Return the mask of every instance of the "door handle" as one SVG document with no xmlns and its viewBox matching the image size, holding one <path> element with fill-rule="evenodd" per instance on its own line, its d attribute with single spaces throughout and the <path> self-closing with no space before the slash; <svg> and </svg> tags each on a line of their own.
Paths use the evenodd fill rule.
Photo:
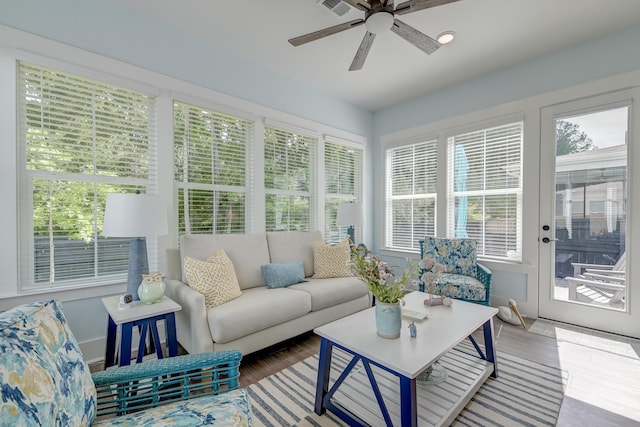
<svg viewBox="0 0 640 427">
<path fill-rule="evenodd" d="M 542 240 L 543 243 L 548 243 L 552 241 L 556 241 L 559 239 L 553 238 L 555 239 L 551 239 L 547 237 L 543 237 Z"/>
</svg>

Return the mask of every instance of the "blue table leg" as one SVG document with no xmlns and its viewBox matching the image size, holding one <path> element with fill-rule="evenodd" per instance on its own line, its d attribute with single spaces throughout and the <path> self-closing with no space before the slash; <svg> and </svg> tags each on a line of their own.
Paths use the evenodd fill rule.
<svg viewBox="0 0 640 427">
<path fill-rule="evenodd" d="M 138 329 L 140 334 L 137 354 L 136 363 L 141 363 L 146 352 L 146 336 L 148 328 L 148 324 L 144 321 L 138 324 Z"/>
<path fill-rule="evenodd" d="M 493 317 L 483 324 L 483 329 L 485 345 L 486 358 L 488 362 L 493 363 L 494 367 L 493 373 L 491 375 L 492 378 L 497 378 L 498 374 L 498 366 L 496 357 L 495 352 L 496 345 L 493 325 Z"/>
<path fill-rule="evenodd" d="M 121 340 L 120 347 L 119 366 L 123 366 L 130 365 L 131 361 L 131 352 L 132 332 L 133 322 L 122 323 Z"/>
<path fill-rule="evenodd" d="M 105 358 L 105 368 L 110 367 L 115 365 L 115 361 L 117 326 L 111 317 L 112 316 L 108 316 L 108 321 L 107 336 Z"/>
<path fill-rule="evenodd" d="M 164 357 L 163 354 L 158 331 L 156 321 L 152 320 L 149 324 L 149 326 L 151 334 L 151 341 L 155 347 L 156 354 L 158 359 L 162 359 Z"/>
<path fill-rule="evenodd" d="M 178 345 L 176 332 L 175 317 L 175 313 L 171 312 L 166 315 L 165 320 L 165 330 L 167 342 L 167 346 L 168 352 L 169 357 L 173 357 L 178 356 Z"/>
<path fill-rule="evenodd" d="M 328 392 L 328 388 L 330 373 L 332 353 L 332 343 L 323 337 L 321 338 L 319 358 L 318 372 L 316 393 L 315 406 L 315 411 L 318 415 L 322 415 L 326 412 L 326 408 L 324 405 L 324 399 Z"/>
<path fill-rule="evenodd" d="M 417 426 L 417 403 L 416 384 L 416 380 L 400 375 L 400 391 L 401 413 L 401 425 L 415 427 Z"/>
</svg>

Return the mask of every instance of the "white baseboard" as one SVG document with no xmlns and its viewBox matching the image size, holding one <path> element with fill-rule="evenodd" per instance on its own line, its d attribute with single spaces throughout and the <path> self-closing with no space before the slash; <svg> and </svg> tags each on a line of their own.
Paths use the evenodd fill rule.
<svg viewBox="0 0 640 427">
<path fill-rule="evenodd" d="M 85 359 L 88 364 L 104 363 L 104 357 L 107 346 L 107 337 L 100 337 L 91 340 L 79 342 L 80 348 Z M 138 331 L 134 328 L 131 347 L 131 357 L 132 359 L 136 357 L 138 353 L 138 344 L 140 341 L 140 335 L 138 335 Z M 163 348 L 165 348 L 166 344 L 165 340 L 164 323 L 160 323 L 158 326 L 158 332 Z M 118 329 L 118 335 L 116 338 L 116 346 L 120 345 L 120 334 Z"/>
</svg>

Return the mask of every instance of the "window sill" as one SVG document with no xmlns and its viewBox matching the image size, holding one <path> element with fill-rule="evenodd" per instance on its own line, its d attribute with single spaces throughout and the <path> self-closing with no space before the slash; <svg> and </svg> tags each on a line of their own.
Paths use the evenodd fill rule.
<svg viewBox="0 0 640 427">
<path fill-rule="evenodd" d="M 23 304 L 38 301 L 56 299 L 63 302 L 103 297 L 126 292 L 126 282 L 120 283 L 100 284 L 87 286 L 53 290 L 49 289 L 42 289 L 30 291 L 23 291 L 18 294 L 3 296 L 0 297 L 0 311 L 4 311 Z"/>
</svg>

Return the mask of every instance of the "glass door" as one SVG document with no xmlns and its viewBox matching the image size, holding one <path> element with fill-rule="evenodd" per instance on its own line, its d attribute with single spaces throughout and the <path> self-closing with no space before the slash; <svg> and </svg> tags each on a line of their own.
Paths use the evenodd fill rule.
<svg viewBox="0 0 640 427">
<path fill-rule="evenodd" d="M 541 172 L 541 220 L 539 238 L 540 257 L 539 314 L 543 317 L 617 333 L 630 334 L 625 324 L 629 316 L 629 286 L 627 266 L 628 216 L 628 162 L 629 121 L 631 113 L 631 100 L 616 94 L 605 97 L 546 108 L 542 112 L 541 164 L 546 166 Z"/>
</svg>

